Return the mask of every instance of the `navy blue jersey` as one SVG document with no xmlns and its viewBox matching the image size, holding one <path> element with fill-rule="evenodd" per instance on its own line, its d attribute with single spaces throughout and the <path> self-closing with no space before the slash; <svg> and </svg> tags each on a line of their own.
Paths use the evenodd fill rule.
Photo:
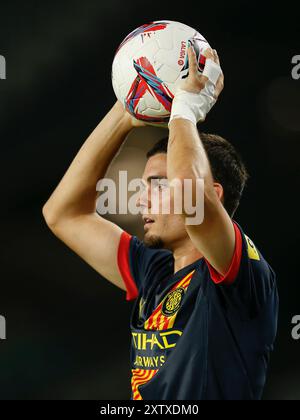
<svg viewBox="0 0 300 420">
<path fill-rule="evenodd" d="M 136 237 L 123 232 L 121 238 L 118 253 L 118 264 L 127 289 L 127 300 L 135 299 L 131 320 L 132 343 L 131 347 L 132 391 L 131 399 L 178 400 L 235 400 L 239 399 L 252 400 L 261 398 L 265 382 L 270 353 L 272 351 L 277 329 L 278 299 L 275 274 L 251 240 L 246 236 L 238 225 L 234 223 L 236 238 L 235 251 L 230 269 L 225 276 L 219 275 L 203 257 L 174 274 L 174 259 L 171 251 L 150 249 Z"/>
</svg>

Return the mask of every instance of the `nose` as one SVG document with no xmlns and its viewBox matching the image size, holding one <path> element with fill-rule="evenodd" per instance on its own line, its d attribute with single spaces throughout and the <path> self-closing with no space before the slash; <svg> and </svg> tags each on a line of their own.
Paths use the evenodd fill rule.
<svg viewBox="0 0 300 420">
<path fill-rule="evenodd" d="M 139 196 L 136 202 L 136 206 L 138 207 L 150 209 L 150 192 L 148 187 L 145 188 L 143 188 L 139 195 Z"/>
</svg>

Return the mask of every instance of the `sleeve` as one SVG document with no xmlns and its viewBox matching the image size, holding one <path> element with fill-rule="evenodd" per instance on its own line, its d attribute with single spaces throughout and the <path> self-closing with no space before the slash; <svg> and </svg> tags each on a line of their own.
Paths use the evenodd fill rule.
<svg viewBox="0 0 300 420">
<path fill-rule="evenodd" d="M 247 318 L 258 312 L 273 295 L 274 302 L 277 298 L 276 276 L 273 270 L 256 247 L 251 239 L 245 234 L 237 223 L 234 223 L 236 238 L 235 252 L 233 256 L 231 265 L 224 277 L 219 274 L 207 263 L 211 279 L 217 285 L 221 288 L 223 294 L 234 307 L 239 308 L 240 313 L 244 313 Z"/>
<path fill-rule="evenodd" d="M 159 261 L 163 261 L 170 256 L 170 252 L 165 250 L 153 249 L 146 247 L 144 243 L 137 238 L 124 231 L 121 235 L 119 244 L 117 257 L 118 267 L 126 287 L 126 300 L 132 300 L 137 298 L 141 290 L 146 287 L 148 280 L 153 279 L 153 276 L 161 265 Z"/>
<path fill-rule="evenodd" d="M 216 284 L 221 284 L 228 285 L 232 284 L 235 280 L 238 274 L 240 266 L 242 254 L 242 235 L 240 230 L 236 223 L 233 223 L 235 232 L 235 248 L 230 267 L 225 275 L 222 275 L 215 270 L 210 264 L 207 260 L 205 260 L 209 270 L 212 281 Z"/>
<path fill-rule="evenodd" d="M 118 258 L 117 256 L 118 267 L 126 287 L 126 300 L 131 300 L 135 299 L 138 295 L 138 291 L 137 286 L 133 277 L 131 273 L 129 260 L 130 244 L 132 237 L 131 235 L 124 231 L 121 235 L 118 250 Z"/>
</svg>

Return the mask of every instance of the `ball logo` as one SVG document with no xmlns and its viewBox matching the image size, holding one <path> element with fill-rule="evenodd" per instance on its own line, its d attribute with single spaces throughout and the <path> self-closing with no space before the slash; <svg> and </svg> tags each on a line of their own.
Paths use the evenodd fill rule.
<svg viewBox="0 0 300 420">
<path fill-rule="evenodd" d="M 181 287 L 172 291 L 167 295 L 165 299 L 162 307 L 162 311 L 163 315 L 167 316 L 171 316 L 176 313 L 179 309 L 181 304 L 182 298 L 184 294 L 184 289 Z"/>
<path fill-rule="evenodd" d="M 178 65 L 182 66 L 184 65 L 184 61 L 186 52 L 186 42 L 184 41 L 182 41 L 181 44 L 180 57 L 179 55 Z"/>
</svg>

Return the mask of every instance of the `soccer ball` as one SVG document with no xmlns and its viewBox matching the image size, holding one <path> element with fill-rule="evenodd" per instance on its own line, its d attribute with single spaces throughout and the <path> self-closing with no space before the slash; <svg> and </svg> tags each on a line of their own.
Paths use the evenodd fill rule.
<svg viewBox="0 0 300 420">
<path fill-rule="evenodd" d="M 188 62 L 187 49 L 189 45 L 193 45 L 197 56 L 199 72 L 203 72 L 205 61 L 204 51 L 210 47 L 205 38 L 194 29 L 182 23 L 164 20 L 152 22 L 141 26 L 133 31 L 125 38 L 116 51 L 112 67 L 112 82 L 114 91 L 117 97 L 124 105 L 127 111 L 136 118 L 152 125 L 167 125 L 175 92 L 180 81 L 188 76 Z"/>
</svg>

